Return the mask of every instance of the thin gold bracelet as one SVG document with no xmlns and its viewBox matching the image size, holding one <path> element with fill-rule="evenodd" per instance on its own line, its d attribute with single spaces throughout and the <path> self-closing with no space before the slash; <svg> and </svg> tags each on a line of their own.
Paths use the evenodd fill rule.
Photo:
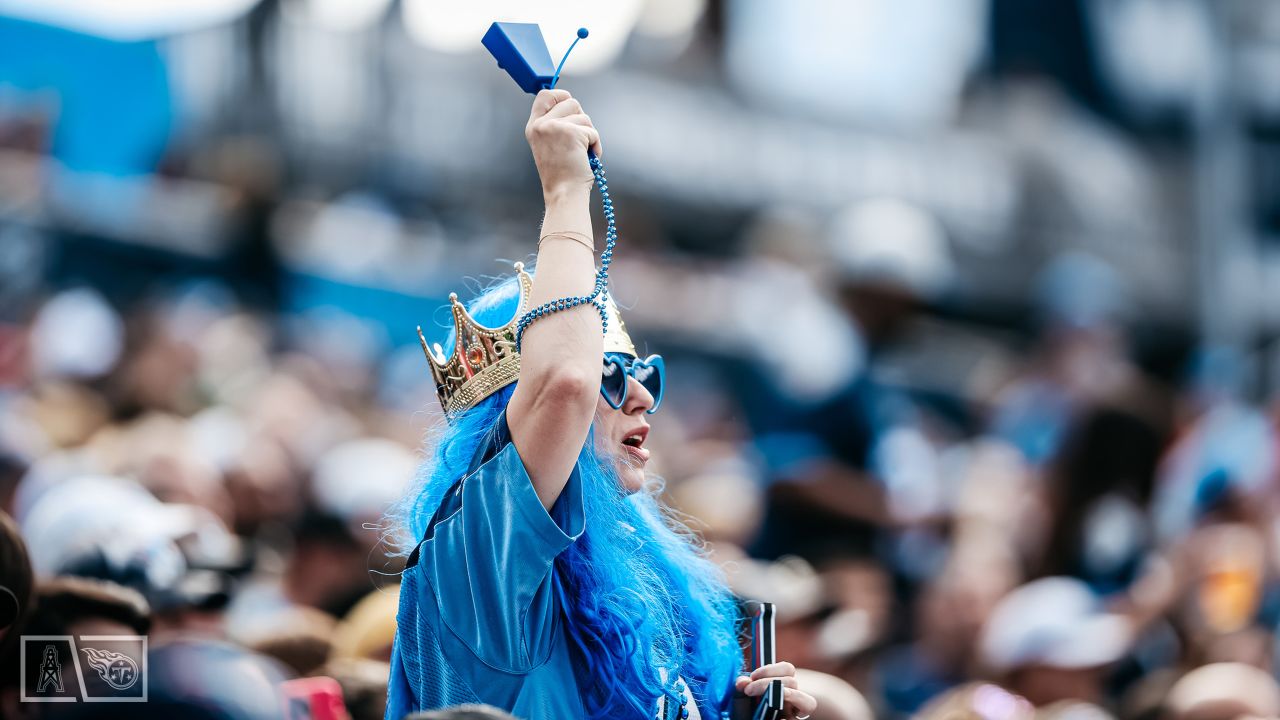
<svg viewBox="0 0 1280 720">
<path fill-rule="evenodd" d="M 550 238 L 561 238 L 570 240 L 580 243 L 593 253 L 595 252 L 594 242 L 589 237 L 582 233 L 571 231 L 559 231 L 543 234 L 538 241 L 539 248 L 542 242 Z"/>
</svg>

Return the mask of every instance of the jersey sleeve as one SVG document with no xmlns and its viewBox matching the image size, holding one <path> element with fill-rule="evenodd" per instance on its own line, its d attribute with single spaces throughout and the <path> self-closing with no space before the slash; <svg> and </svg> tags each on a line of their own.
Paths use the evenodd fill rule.
<svg viewBox="0 0 1280 720">
<path fill-rule="evenodd" d="M 554 560 L 583 534 L 585 521 L 579 469 L 576 465 L 550 513 L 543 507 L 514 444 L 509 441 L 504 415 L 499 418 L 501 446 L 454 488 L 456 510 L 436 522 L 430 539 L 422 545 L 422 567 L 435 592 L 444 625 L 483 662 L 504 671 L 523 672 L 539 665 L 550 654 L 556 626 Z"/>
</svg>

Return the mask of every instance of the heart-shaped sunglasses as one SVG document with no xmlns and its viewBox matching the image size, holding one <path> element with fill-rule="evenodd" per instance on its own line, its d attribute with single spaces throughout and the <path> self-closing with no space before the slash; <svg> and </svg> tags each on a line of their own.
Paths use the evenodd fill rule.
<svg viewBox="0 0 1280 720">
<path fill-rule="evenodd" d="M 665 373 L 665 365 L 662 357 L 656 354 L 640 359 L 628 354 L 608 352 L 604 354 L 601 393 L 608 404 L 615 409 L 621 408 L 627 399 L 628 377 L 633 377 L 653 396 L 653 405 L 645 411 L 650 414 L 657 411 L 663 396 Z"/>
</svg>

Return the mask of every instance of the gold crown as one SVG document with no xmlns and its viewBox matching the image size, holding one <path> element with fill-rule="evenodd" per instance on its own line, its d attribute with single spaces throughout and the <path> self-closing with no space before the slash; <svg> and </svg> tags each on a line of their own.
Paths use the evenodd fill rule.
<svg viewBox="0 0 1280 720">
<path fill-rule="evenodd" d="M 438 342 L 429 348 L 420 326 L 417 331 L 433 375 L 441 405 L 447 417 L 453 417 L 518 379 L 520 367 L 520 356 L 516 349 L 516 329 L 519 318 L 528 310 L 533 280 L 520 261 L 514 264 L 519 288 L 519 301 L 513 318 L 503 326 L 495 328 L 486 327 L 477 322 L 453 293 L 449 296 L 455 328 L 454 345 L 451 356 L 447 357 Z M 607 292 L 605 298 L 609 321 L 604 338 L 604 351 L 636 355 L 634 345 L 626 330 L 617 307 L 611 296 Z"/>
</svg>

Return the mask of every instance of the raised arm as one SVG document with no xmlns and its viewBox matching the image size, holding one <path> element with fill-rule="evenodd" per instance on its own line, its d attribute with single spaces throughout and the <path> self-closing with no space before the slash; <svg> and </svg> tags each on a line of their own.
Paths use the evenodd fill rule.
<svg viewBox="0 0 1280 720">
<path fill-rule="evenodd" d="M 506 413 L 512 439 L 544 507 L 551 509 L 568 479 L 594 419 L 602 367 L 603 342 L 600 316 L 590 304 L 545 316 L 528 327 L 522 339 L 520 375 Z M 565 90 L 543 90 L 534 101 L 526 133 L 541 180 L 546 209 L 539 244 L 530 307 L 568 296 L 591 294 L 595 278 L 596 256 L 594 250 L 571 238 L 550 234 L 563 232 L 594 242 L 589 207 L 593 178 L 587 155 L 588 148 L 599 153 L 599 136 L 578 102 Z"/>
</svg>

